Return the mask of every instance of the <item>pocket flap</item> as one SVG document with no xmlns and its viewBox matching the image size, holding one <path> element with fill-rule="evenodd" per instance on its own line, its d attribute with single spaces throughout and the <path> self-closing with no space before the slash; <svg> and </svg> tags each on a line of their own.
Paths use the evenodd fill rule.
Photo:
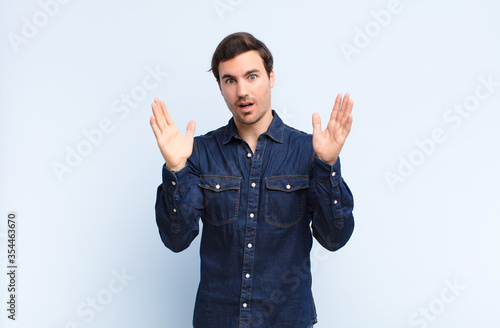
<svg viewBox="0 0 500 328">
<path fill-rule="evenodd" d="M 201 176 L 200 177 L 199 187 L 211 190 L 215 192 L 219 192 L 229 190 L 240 190 L 241 177 L 237 177 L 223 176 L 209 175 Z"/>
<path fill-rule="evenodd" d="M 293 176 L 282 176 L 266 177 L 265 179 L 267 188 L 273 190 L 277 190 L 286 192 L 290 192 L 302 189 L 305 189 L 309 187 L 308 183 L 309 181 L 309 177 L 300 175 L 300 176 L 297 175 Z"/>
</svg>

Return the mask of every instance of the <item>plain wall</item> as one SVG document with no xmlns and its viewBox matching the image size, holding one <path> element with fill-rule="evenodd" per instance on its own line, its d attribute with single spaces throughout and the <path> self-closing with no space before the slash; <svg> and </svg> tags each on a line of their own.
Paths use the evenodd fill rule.
<svg viewBox="0 0 500 328">
<path fill-rule="evenodd" d="M 266 1 L 262 0 L 122 1 L 1 1 L 0 13 L 0 264 L 7 271 L 7 215 L 11 210 L 17 213 L 17 321 L 7 320 L 8 275 L 0 274 L 1 327 L 73 328 L 90 327 L 190 327 L 199 274 L 199 237 L 183 253 L 175 254 L 161 244 L 154 216 L 156 189 L 161 182 L 162 158 L 148 122 L 154 97 L 163 99 L 182 133 L 190 119 L 197 120 L 197 136 L 226 124 L 230 116 L 213 76 L 209 71 L 212 52 L 225 35 L 239 31 L 248 31 L 266 43 L 274 55 L 276 80 L 271 103 L 287 124 L 312 133 L 311 115 L 318 111 L 326 125 L 336 94 L 349 92 L 354 100 L 354 124 L 341 155 L 344 178 L 354 194 L 356 229 L 347 246 L 331 254 L 315 243 L 313 251 L 313 290 L 318 312 L 318 328 L 498 327 L 500 299 L 499 176 L 500 64 L 499 21 L 500 4 L 496 1 L 407 0 L 395 1 Z"/>
</svg>

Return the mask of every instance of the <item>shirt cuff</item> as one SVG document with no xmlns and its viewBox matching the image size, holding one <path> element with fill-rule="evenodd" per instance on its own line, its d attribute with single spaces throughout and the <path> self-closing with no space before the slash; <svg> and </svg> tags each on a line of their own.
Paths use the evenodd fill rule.
<svg viewBox="0 0 500 328">
<path fill-rule="evenodd" d="M 164 163 L 162 170 L 162 178 L 163 188 L 169 191 L 173 194 L 177 192 L 179 187 L 184 185 L 188 182 L 188 177 L 189 169 L 187 163 L 181 170 L 173 172 L 166 168 Z"/>
<path fill-rule="evenodd" d="M 316 170 L 316 178 L 319 180 L 330 180 L 333 186 L 339 183 L 341 176 L 341 171 L 340 156 L 333 165 L 327 163 L 322 160 L 316 155 L 314 159 L 314 163 Z"/>
</svg>

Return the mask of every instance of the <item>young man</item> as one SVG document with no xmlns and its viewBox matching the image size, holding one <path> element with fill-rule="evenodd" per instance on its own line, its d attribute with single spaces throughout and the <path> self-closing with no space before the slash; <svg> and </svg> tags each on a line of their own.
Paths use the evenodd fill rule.
<svg viewBox="0 0 500 328">
<path fill-rule="evenodd" d="M 352 195 L 341 176 L 339 154 L 351 128 L 353 103 L 348 94 L 337 96 L 326 130 L 322 131 L 319 114 L 313 114 L 313 136 L 286 126 L 271 108 L 271 90 L 274 84 L 273 58 L 267 47 L 248 33 L 236 33 L 226 37 L 217 47 L 212 60 L 212 70 L 232 117 L 227 125 L 205 135 L 194 138 L 195 121 L 189 122 L 185 137 L 179 132 L 162 101 L 155 99 L 150 122 L 165 162 L 162 174 L 163 182 L 158 188 L 156 204 L 156 219 L 162 241 L 172 251 L 179 252 L 187 248 L 199 232 L 199 218 L 204 223 L 200 250 L 201 264 L 201 278 L 195 304 L 193 326 L 197 328 L 217 328 L 280 327 L 307 328 L 317 322 L 311 287 L 310 256 L 313 235 L 321 245 L 333 252 L 346 244 L 354 228 Z"/>
</svg>

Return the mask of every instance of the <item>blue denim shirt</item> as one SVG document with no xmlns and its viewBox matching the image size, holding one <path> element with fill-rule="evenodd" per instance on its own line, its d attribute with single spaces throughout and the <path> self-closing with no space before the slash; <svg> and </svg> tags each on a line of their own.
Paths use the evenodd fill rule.
<svg viewBox="0 0 500 328">
<path fill-rule="evenodd" d="M 199 232 L 199 218 L 203 221 L 200 253 L 201 261 L 201 277 L 195 304 L 193 324 L 196 328 L 223 328 L 280 327 L 307 328 L 317 322 L 311 287 L 310 254 L 313 235 L 327 250 L 334 251 L 346 244 L 354 228 L 352 194 L 342 178 L 339 159 L 333 166 L 324 162 L 315 155 L 312 145 L 312 136 L 285 125 L 273 110 L 273 119 L 267 132 L 259 136 L 254 154 L 237 132 L 233 119 L 224 127 L 195 138 L 193 152 L 185 168 L 174 173 L 163 167 L 163 183 L 158 187 L 156 205 L 156 219 L 162 241 L 172 251 L 179 252 L 187 248 Z"/>
</svg>

